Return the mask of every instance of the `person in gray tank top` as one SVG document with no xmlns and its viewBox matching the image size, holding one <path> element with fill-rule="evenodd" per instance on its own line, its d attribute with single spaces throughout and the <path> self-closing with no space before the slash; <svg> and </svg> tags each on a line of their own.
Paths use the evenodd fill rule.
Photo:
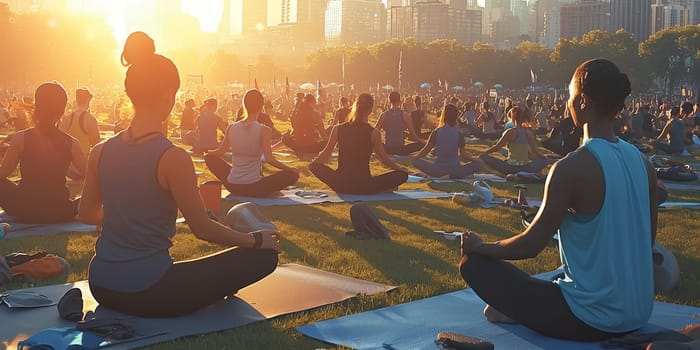
<svg viewBox="0 0 700 350">
<path fill-rule="evenodd" d="M 279 191 L 296 183 L 299 177 L 298 170 L 279 162 L 272 153 L 271 149 L 272 129 L 258 121 L 264 105 L 263 95 L 257 90 L 249 90 L 244 97 L 243 106 L 245 113 L 245 118 L 230 125 L 226 132 L 224 140 L 217 149 L 207 153 L 204 158 L 208 167 L 212 172 L 232 194 L 256 197 L 262 197 Z M 264 176 L 262 172 L 262 159 L 272 166 L 283 171 Z M 232 163 L 228 164 L 222 157 L 228 150 L 232 151 Z"/>
<path fill-rule="evenodd" d="M 386 153 L 392 155 L 408 155 L 418 151 L 425 145 L 425 141 L 416 134 L 409 114 L 401 109 L 401 97 L 399 93 L 394 91 L 389 94 L 389 101 L 392 107 L 381 114 L 375 127 L 379 131 L 384 131 L 384 137 L 385 141 L 384 146 Z M 413 142 L 405 145 L 406 131 L 408 131 L 408 136 Z"/>
<path fill-rule="evenodd" d="M 441 123 L 442 125 L 432 132 L 425 147 L 417 154 L 413 157 L 412 164 L 421 171 L 432 177 L 437 177 L 448 176 L 453 179 L 464 178 L 484 168 L 484 164 L 480 160 L 471 158 L 466 152 L 464 138 L 457 126 L 457 119 L 461 112 L 458 107 L 452 104 L 446 104 L 442 112 Z M 431 162 L 421 159 L 435 148 L 436 158 L 436 162 Z M 465 159 L 469 163 L 461 165 L 460 158 Z"/>
<path fill-rule="evenodd" d="M 172 61 L 155 53 L 154 41 L 143 32 L 135 32 L 128 36 L 121 59 L 128 68 L 125 81 L 125 90 L 134 107 L 134 118 L 128 129 L 93 148 L 88 159 L 87 173 L 78 215 L 82 222 L 102 226 L 89 267 L 88 281 L 92 294 L 102 307 L 141 317 L 173 317 L 187 314 L 213 304 L 270 274 L 277 267 L 280 233 L 275 231 L 239 232 L 210 219 L 207 215 L 197 188 L 193 163 L 186 151 L 171 144 L 162 132 L 162 125 L 171 112 L 180 83 L 178 72 Z M 229 248 L 198 259 L 174 262 L 168 251 L 172 244 L 178 208 L 182 212 L 194 235 L 200 239 Z"/>
</svg>

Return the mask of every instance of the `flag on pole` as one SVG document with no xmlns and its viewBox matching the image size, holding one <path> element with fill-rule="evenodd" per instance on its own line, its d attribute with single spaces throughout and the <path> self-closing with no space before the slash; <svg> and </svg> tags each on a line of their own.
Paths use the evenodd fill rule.
<svg viewBox="0 0 700 350">
<path fill-rule="evenodd" d="M 260 91 L 259 86 L 257 80 L 257 78 L 254 78 L 254 86 L 256 90 Z"/>
<path fill-rule="evenodd" d="M 276 76 L 273 76 L 272 91 L 274 94 L 276 90 Z"/>
<path fill-rule="evenodd" d="M 536 75 L 532 69 L 531 67 L 530 70 L 531 80 L 532 84 L 536 84 L 537 80 L 537 76 Z"/>
<path fill-rule="evenodd" d="M 319 100 L 321 96 L 321 84 L 319 79 L 317 79 L 316 86 L 316 96 L 317 100 Z"/>
<path fill-rule="evenodd" d="M 442 82 L 439 78 L 438 83 L 438 90 L 442 89 Z"/>
<path fill-rule="evenodd" d="M 288 77 L 285 77 L 285 95 L 288 96 L 289 96 L 290 90 L 290 86 Z"/>
<path fill-rule="evenodd" d="M 403 72 L 402 73 L 403 65 L 402 60 L 403 56 L 403 52 L 401 49 L 399 57 L 398 70 L 398 74 L 399 90 L 403 89 L 402 88 L 402 84 Z"/>
<path fill-rule="evenodd" d="M 345 53 L 343 53 L 341 60 L 342 60 L 341 63 L 342 81 L 344 85 L 345 79 Z"/>
</svg>

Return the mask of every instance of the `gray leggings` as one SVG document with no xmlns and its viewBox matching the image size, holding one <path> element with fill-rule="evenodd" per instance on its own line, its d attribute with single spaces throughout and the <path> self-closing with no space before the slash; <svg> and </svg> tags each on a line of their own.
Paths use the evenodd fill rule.
<svg viewBox="0 0 700 350">
<path fill-rule="evenodd" d="M 520 172 L 538 173 L 542 170 L 549 164 L 554 162 L 556 160 L 548 159 L 536 159 L 532 160 L 529 164 L 521 166 L 510 165 L 506 161 L 493 157 L 489 155 L 482 155 L 480 158 L 488 167 L 504 175 L 513 174 Z"/>
<path fill-rule="evenodd" d="M 430 177 L 441 177 L 447 175 L 452 179 L 464 178 L 484 168 L 484 163 L 480 161 L 475 161 L 460 165 L 455 164 L 453 165 L 429 162 L 422 159 L 416 159 L 412 161 L 412 165 Z"/>
</svg>

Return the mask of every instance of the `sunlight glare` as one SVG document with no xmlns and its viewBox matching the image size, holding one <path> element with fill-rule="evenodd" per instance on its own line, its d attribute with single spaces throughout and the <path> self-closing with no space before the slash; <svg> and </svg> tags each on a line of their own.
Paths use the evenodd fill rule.
<svg viewBox="0 0 700 350">
<path fill-rule="evenodd" d="M 216 32 L 218 29 L 224 7 L 223 0 L 182 0 L 182 10 L 186 13 L 198 19 L 199 20 L 200 28 L 203 32 Z"/>
</svg>

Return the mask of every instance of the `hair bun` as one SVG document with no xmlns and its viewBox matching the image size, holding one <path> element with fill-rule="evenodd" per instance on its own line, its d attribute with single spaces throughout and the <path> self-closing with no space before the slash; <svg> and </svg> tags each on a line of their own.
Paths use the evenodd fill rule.
<svg viewBox="0 0 700 350">
<path fill-rule="evenodd" d="M 145 61 L 149 58 L 155 56 L 155 47 L 154 40 L 144 32 L 140 31 L 131 33 L 127 38 L 121 55 L 121 62 L 124 67 L 140 63 Z"/>
</svg>

